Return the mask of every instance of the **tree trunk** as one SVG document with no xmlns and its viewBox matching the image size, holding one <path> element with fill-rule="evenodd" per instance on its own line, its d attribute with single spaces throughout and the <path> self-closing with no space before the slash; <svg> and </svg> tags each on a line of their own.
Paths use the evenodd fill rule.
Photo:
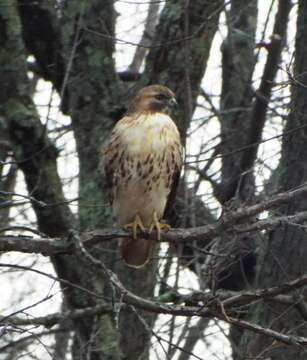
<svg viewBox="0 0 307 360">
<path fill-rule="evenodd" d="M 126 107 L 123 100 L 124 86 L 117 75 L 113 58 L 115 46 L 115 18 L 114 1 L 108 0 L 81 1 L 77 0 L 62 2 L 39 0 L 35 2 L 18 1 L 10 6 L 0 6 L 0 35 L 1 49 L 0 64 L 5 73 L 1 76 L 3 91 L 0 95 L 1 112 L 6 120 L 15 157 L 24 174 L 29 194 L 33 196 L 32 206 L 36 214 L 39 230 L 51 237 L 58 236 L 70 239 L 70 229 L 81 231 L 111 225 L 110 212 L 103 177 L 99 170 L 99 149 Z M 222 1 L 212 4 L 199 1 L 191 3 L 180 1 L 167 3 L 162 13 L 154 41 L 155 46 L 149 51 L 146 70 L 136 86 L 157 82 L 170 86 L 176 93 L 183 109 L 180 119 L 182 138 L 185 139 L 185 133 L 189 125 L 208 57 L 212 40 L 217 27 Z M 90 317 L 74 321 L 72 355 L 73 359 L 109 360 L 126 359 L 148 359 L 150 338 L 155 316 L 136 312 L 128 309 L 112 316 Z M 79 163 L 79 207 L 77 219 L 72 215 L 66 201 L 57 168 L 57 151 L 48 137 L 30 96 L 32 92 L 27 73 L 27 56 L 28 52 L 36 58 L 32 69 L 45 79 L 51 81 L 61 98 L 61 110 L 71 116 Z M 116 241 L 94 248 L 92 253 L 108 267 L 115 270 L 126 287 L 141 296 L 152 298 L 156 283 L 156 260 L 143 270 L 128 270 L 119 260 Z M 76 256 L 56 255 L 52 259 L 58 277 L 84 288 L 111 302 L 113 294 L 109 280 L 94 271 L 90 264 Z M 96 305 L 100 300 L 76 287 L 62 286 L 67 309 L 76 309 Z M 183 57 L 191 66 L 191 73 L 182 64 Z M 183 39 L 192 37 L 193 47 Z M 204 19 L 212 15 L 212 20 L 204 25 Z M 180 43 L 187 44 L 183 48 Z"/>
<path fill-rule="evenodd" d="M 291 135 L 286 133 L 300 126 L 307 125 L 307 101 L 306 90 L 307 78 L 306 74 L 307 68 L 306 62 L 307 48 L 306 44 L 307 28 L 307 1 L 299 1 L 295 50 L 295 62 L 292 86 L 292 101 L 291 108 L 284 131 L 281 162 L 279 168 L 279 190 L 288 190 L 298 187 L 307 180 L 307 166 L 305 160 L 307 156 L 306 133 L 304 129 Z M 281 225 L 271 232 L 268 239 L 262 243 L 259 263 L 257 269 L 257 286 L 262 287 L 275 286 L 301 275 L 307 271 L 306 256 L 307 258 L 306 234 L 303 228 L 294 224 Z M 302 300 L 306 295 L 306 291 L 302 289 L 296 291 L 293 295 L 296 300 L 295 306 L 279 305 L 269 302 L 255 306 L 251 309 L 248 317 L 250 321 L 281 332 L 291 332 L 291 335 L 297 335 L 306 336 L 306 314 Z M 256 358 L 260 357 L 275 360 L 306 359 L 306 350 L 298 345 L 285 345 L 269 339 L 262 335 L 256 335 L 246 332 L 241 341 L 239 351 L 241 360 L 251 357 Z M 292 214 L 297 211 L 306 210 L 306 202 L 304 198 L 300 198 L 288 205 L 279 209 L 279 214 Z M 299 77 L 299 83 L 295 82 Z"/>
</svg>

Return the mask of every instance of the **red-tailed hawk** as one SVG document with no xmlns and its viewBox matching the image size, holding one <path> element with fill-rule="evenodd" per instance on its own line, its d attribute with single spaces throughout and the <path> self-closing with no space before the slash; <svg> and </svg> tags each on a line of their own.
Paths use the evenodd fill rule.
<svg viewBox="0 0 307 360">
<path fill-rule="evenodd" d="M 147 263 L 153 251 L 155 242 L 137 237 L 137 229 L 148 228 L 150 232 L 155 228 L 159 241 L 161 230 L 170 226 L 160 222 L 164 212 L 167 200 L 175 180 L 180 171 L 182 163 L 182 149 L 178 129 L 169 115 L 171 109 L 176 102 L 174 94 L 171 90 L 164 86 L 158 85 L 152 85 L 144 88 L 139 91 L 129 106 L 127 114 L 116 124 L 109 140 L 103 147 L 102 152 L 104 169 L 110 193 L 113 214 L 118 225 L 133 229 L 133 239 L 121 239 L 120 248 L 122 257 L 129 266 L 140 267 Z"/>
</svg>

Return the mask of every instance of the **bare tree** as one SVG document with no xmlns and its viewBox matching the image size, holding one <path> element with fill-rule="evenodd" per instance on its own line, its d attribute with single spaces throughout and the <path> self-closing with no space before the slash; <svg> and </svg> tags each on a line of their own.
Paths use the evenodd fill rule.
<svg viewBox="0 0 307 360">
<path fill-rule="evenodd" d="M 156 358 L 203 359 L 200 348 L 213 349 L 218 341 L 228 344 L 228 358 L 237 359 L 304 359 L 307 350 L 305 289 L 307 281 L 305 234 L 307 177 L 304 153 L 306 148 L 305 100 L 306 94 L 305 63 L 307 4 L 302 0 L 296 6 L 289 0 L 272 1 L 264 11 L 262 0 L 231 1 L 178 0 L 141 2 L 102 0 L 0 0 L 0 252 L 14 254 L 0 262 L 3 278 L 8 279 L 17 271 L 49 279 L 51 286 L 40 296 L 29 294 L 30 304 L 9 307 L 0 317 L 0 357 L 6 359 L 41 357 L 35 350 L 43 349 L 48 357 L 56 359 L 128 360 Z M 174 228 L 162 235 L 160 255 L 143 268 L 137 270 L 126 267 L 119 258 L 116 238 L 132 236 L 127 231 L 113 228 L 103 175 L 99 171 L 99 149 L 114 125 L 125 112 L 130 98 L 141 87 L 154 83 L 165 84 L 175 92 L 179 105 L 178 113 L 174 114 L 186 152 L 185 165 L 175 199 L 171 200 L 165 216 Z M 121 38 L 119 12 L 126 6 L 145 9 L 143 31 L 137 43 Z M 31 316 L 26 314 L 38 306 L 51 304 L 56 292 L 53 285 L 58 283 L 62 301 L 57 310 Z M 120 59 L 119 44 L 130 50 L 131 61 L 123 71 L 116 62 Z M 208 72 L 213 70 L 212 61 L 221 67 L 220 77 L 211 83 L 214 92 L 207 86 Z M 42 79 L 50 94 L 42 115 L 39 89 Z M 54 269 L 54 274 L 40 266 L 42 255 L 47 256 Z M 266 157 L 263 144 L 275 149 L 278 155 Z M 19 263 L 16 253 L 34 261 L 30 264 Z M 78 188 L 77 198 L 67 193 L 70 184 Z M 133 28 L 141 18 L 136 14 L 128 22 Z M 145 232 L 142 236 L 154 241 L 154 235 Z M 297 17 L 295 44 L 291 43 Z M 214 331 L 220 334 L 219 340 L 214 337 Z M 21 295 L 26 290 L 17 288 Z M 220 41 L 220 50 L 214 45 Z"/>
</svg>

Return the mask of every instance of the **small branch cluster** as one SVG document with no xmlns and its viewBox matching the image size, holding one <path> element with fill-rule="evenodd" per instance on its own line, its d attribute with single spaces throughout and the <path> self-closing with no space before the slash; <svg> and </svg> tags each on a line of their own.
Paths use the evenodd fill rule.
<svg viewBox="0 0 307 360">
<path fill-rule="evenodd" d="M 120 302 L 115 300 L 114 304 L 107 303 L 97 295 L 98 305 L 61 313 L 55 313 L 40 317 L 20 317 L 15 314 L 0 317 L 0 326 L 26 326 L 39 325 L 49 328 L 65 320 L 70 321 L 88 316 L 109 314 L 124 308 L 129 310 L 133 307 L 152 313 L 191 317 L 195 316 L 203 318 L 217 318 L 239 327 L 265 335 L 287 344 L 307 345 L 307 338 L 284 334 L 240 319 L 239 312 L 246 311 L 246 307 L 261 301 L 271 301 L 290 305 L 302 311 L 301 303 L 303 300 L 289 294 L 292 291 L 307 285 L 307 274 L 290 282 L 272 288 L 241 292 L 219 291 L 215 294 L 210 293 L 196 292 L 182 296 L 177 294 L 176 303 L 172 297 L 168 298 L 165 294 L 160 299 L 150 300 L 138 296 L 126 289 L 114 273 L 87 251 L 90 246 L 104 241 L 131 236 L 131 234 L 123 230 L 111 228 L 84 233 L 79 236 L 72 232 L 69 239 L 53 238 L 46 238 L 39 234 L 39 239 L 28 236 L 14 236 L 6 235 L 0 236 L 0 251 L 16 251 L 28 253 L 37 253 L 50 256 L 63 253 L 84 256 L 86 260 L 94 265 L 111 284 Z M 307 184 L 300 188 L 282 193 L 255 205 L 240 208 L 235 211 L 226 213 L 215 224 L 185 229 L 173 229 L 163 234 L 162 241 L 166 241 L 176 243 L 196 240 L 203 241 L 217 237 L 223 232 L 241 233 L 273 228 L 283 222 L 303 222 L 307 217 L 307 212 L 301 212 L 294 215 L 255 220 L 255 216 L 260 214 L 264 211 L 275 208 L 280 205 L 291 201 L 307 192 Z M 156 235 L 145 232 L 141 235 L 150 240 L 154 240 Z M 77 287 L 82 291 L 87 291 L 76 284 L 64 283 L 70 287 Z M 0 231 L 5 232 L 10 229 L 6 228 Z M 57 281 L 64 282 L 60 279 L 53 278 Z M 38 271 L 41 275 L 47 275 Z"/>
<path fill-rule="evenodd" d="M 120 302 L 111 305 L 102 301 L 96 306 L 70 311 L 53 313 L 46 316 L 38 317 L 21 317 L 13 314 L 8 316 L 0 316 L 0 326 L 29 326 L 38 325 L 50 328 L 58 324 L 64 320 L 71 321 L 89 316 L 111 314 L 115 312 L 117 308 L 129 310 L 130 306 L 147 311 L 152 313 L 191 317 L 194 316 L 205 318 L 216 318 L 237 326 L 246 329 L 268 336 L 286 344 L 302 345 L 307 346 L 307 338 L 291 335 L 287 335 L 240 319 L 236 314 L 244 309 L 248 306 L 260 301 L 271 301 L 284 304 L 290 304 L 300 309 L 301 307 L 300 301 L 297 296 L 285 295 L 285 294 L 307 285 L 307 274 L 294 280 L 275 287 L 250 291 L 237 292 L 220 290 L 216 294 L 200 292 L 194 292 L 190 294 L 177 297 L 176 301 L 181 304 L 178 305 L 170 303 L 161 302 L 161 299 L 149 300 L 138 296 L 126 289 L 115 274 L 101 263 L 89 254 L 86 254 L 87 260 L 100 269 L 109 280 L 119 293 Z M 163 300 L 168 301 L 167 297 L 163 296 Z"/>
<path fill-rule="evenodd" d="M 197 227 L 189 228 L 175 228 L 163 233 L 161 241 L 176 243 L 199 241 L 207 241 L 219 236 L 224 232 L 230 232 L 235 234 L 239 234 L 243 232 L 249 232 L 272 229 L 281 224 L 288 223 L 303 223 L 307 218 L 307 211 L 299 212 L 293 215 L 267 218 L 260 220 L 254 218 L 263 212 L 277 207 L 282 204 L 287 203 L 307 193 L 307 184 L 305 184 L 297 189 L 281 193 L 258 204 L 240 208 L 235 211 L 222 215 L 220 219 L 215 223 Z M 73 253 L 75 250 L 75 245 L 65 239 L 44 237 L 34 238 L 30 236 L 16 236 L 6 235 L 0 237 L 0 251 L 15 251 L 27 253 L 39 253 L 48 256 L 63 253 Z M 81 234 L 80 238 L 85 248 L 96 244 L 114 239 L 131 237 L 130 233 L 124 230 L 116 228 L 110 228 L 108 229 L 99 229 L 89 232 Z M 154 241 L 156 240 L 156 233 L 142 232 L 142 237 Z M 8 227 L 3 230 L 9 230 Z"/>
</svg>

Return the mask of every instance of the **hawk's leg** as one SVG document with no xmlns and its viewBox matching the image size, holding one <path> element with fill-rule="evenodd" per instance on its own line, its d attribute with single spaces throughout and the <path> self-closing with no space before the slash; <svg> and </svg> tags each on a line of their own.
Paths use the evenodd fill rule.
<svg viewBox="0 0 307 360">
<path fill-rule="evenodd" d="M 143 231 L 145 231 L 145 228 L 141 219 L 138 214 L 137 216 L 136 214 L 134 221 L 130 223 L 124 225 L 123 228 L 126 230 L 132 229 L 133 237 L 133 239 L 137 240 L 137 229 L 139 228 Z"/>
<path fill-rule="evenodd" d="M 168 230 L 172 227 L 171 226 L 165 223 L 163 223 L 159 222 L 156 211 L 154 211 L 152 221 L 149 228 L 149 233 L 150 233 L 154 230 L 152 229 L 156 229 L 157 233 L 157 240 L 160 241 L 161 239 L 161 230 Z"/>
</svg>

